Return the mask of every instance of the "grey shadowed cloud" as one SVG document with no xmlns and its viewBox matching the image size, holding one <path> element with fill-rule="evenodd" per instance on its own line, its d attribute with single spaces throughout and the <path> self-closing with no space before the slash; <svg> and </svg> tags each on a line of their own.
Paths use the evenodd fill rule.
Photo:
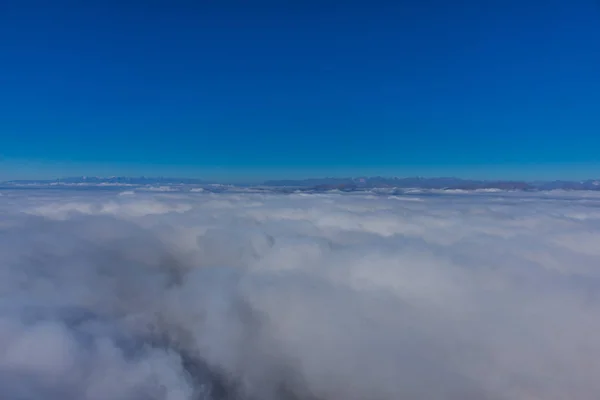
<svg viewBox="0 0 600 400">
<path fill-rule="evenodd" d="M 594 399 L 600 390 L 600 307 L 599 290 L 600 196 L 593 193 L 512 193 L 393 196 L 365 194 L 150 193 L 135 190 L 121 193 L 88 191 L 4 190 L 0 204 L 0 397 L 8 399 L 80 400 L 307 399 L 475 399 Z"/>
</svg>

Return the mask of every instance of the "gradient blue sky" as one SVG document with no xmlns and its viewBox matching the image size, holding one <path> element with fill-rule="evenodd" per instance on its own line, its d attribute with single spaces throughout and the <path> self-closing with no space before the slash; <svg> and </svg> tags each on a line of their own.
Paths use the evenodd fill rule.
<svg viewBox="0 0 600 400">
<path fill-rule="evenodd" d="M 538 0 L 286 1 L 143 1 L 119 0 L 89 1 L 5 0 L 0 3 L 0 179 L 86 175 L 159 175 L 208 177 L 229 180 L 363 174 L 527 178 L 583 178 L 600 176 L 600 3 L 594 0 Z"/>
</svg>

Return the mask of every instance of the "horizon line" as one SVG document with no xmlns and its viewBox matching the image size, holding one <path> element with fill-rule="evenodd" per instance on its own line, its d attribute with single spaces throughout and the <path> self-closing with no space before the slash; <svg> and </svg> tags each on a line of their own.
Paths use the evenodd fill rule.
<svg viewBox="0 0 600 400">
<path fill-rule="evenodd" d="M 333 175 L 309 176 L 300 178 L 290 177 L 248 180 L 240 179 L 241 180 L 223 180 L 199 177 L 186 177 L 166 175 L 72 175 L 52 178 L 31 178 L 2 180 L 0 183 L 27 182 L 59 182 L 62 180 L 81 180 L 92 179 L 96 180 L 127 179 L 162 180 L 180 181 L 182 183 L 192 180 L 199 184 L 224 184 L 228 181 L 227 184 L 265 184 L 269 182 L 301 182 L 315 180 L 350 180 L 371 179 L 378 178 L 390 180 L 402 180 L 413 179 L 430 180 L 449 179 L 459 181 L 513 183 L 556 182 L 577 182 L 600 181 L 600 178 L 568 179 L 553 178 L 547 179 L 484 178 L 466 178 L 457 176 L 447 175 L 426 176 L 424 175 L 351 175 L 337 176 Z"/>
</svg>

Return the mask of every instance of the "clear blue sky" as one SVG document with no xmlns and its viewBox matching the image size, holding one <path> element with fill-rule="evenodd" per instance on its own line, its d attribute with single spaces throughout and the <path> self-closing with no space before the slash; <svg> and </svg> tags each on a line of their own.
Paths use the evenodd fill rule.
<svg viewBox="0 0 600 400">
<path fill-rule="evenodd" d="M 232 180 L 329 175 L 453 175 L 469 177 L 578 178 L 600 176 L 600 2 L 596 0 L 538 0 L 284 1 L 163 1 L 155 0 L 53 1 L 5 0 L 0 3 L 0 179 L 91 174 L 206 176 Z"/>
</svg>

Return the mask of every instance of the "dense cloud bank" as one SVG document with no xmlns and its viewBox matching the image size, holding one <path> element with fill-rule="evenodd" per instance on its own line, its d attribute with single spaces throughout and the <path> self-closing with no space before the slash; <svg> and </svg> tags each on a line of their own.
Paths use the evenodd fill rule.
<svg viewBox="0 0 600 400">
<path fill-rule="evenodd" d="M 90 192 L 5 190 L 0 197 L 0 398 L 24 400 L 155 400 L 238 399 L 354 400 L 437 399 L 468 400 L 597 399 L 600 387 L 600 197 L 592 193 L 474 194 L 393 196 L 356 194 L 307 195 L 108 192 Z"/>
</svg>

